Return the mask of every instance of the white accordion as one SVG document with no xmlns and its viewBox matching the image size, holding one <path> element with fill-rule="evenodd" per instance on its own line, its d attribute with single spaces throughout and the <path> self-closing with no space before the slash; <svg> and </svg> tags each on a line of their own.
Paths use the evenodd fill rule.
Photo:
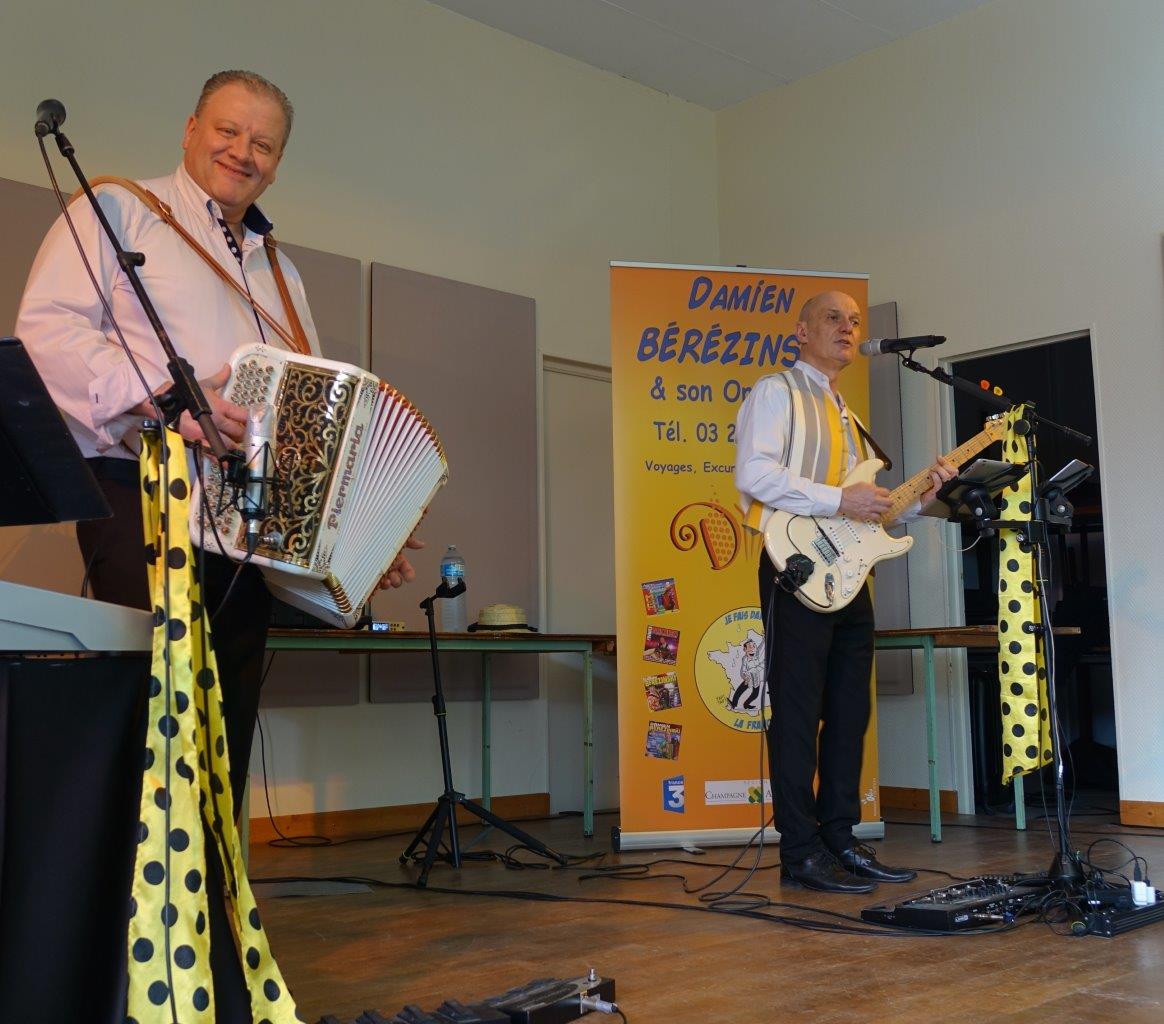
<svg viewBox="0 0 1164 1024">
<path fill-rule="evenodd" d="M 247 408 L 268 403 L 275 411 L 275 465 L 279 483 L 270 514 L 262 523 L 260 541 L 250 561 L 260 567 L 271 592 L 281 600 L 338 627 L 350 628 L 421 518 L 438 489 L 447 481 L 447 463 L 441 442 L 426 418 L 396 388 L 354 365 L 299 354 L 258 344 L 234 352 L 225 398 Z M 220 549 L 237 561 L 247 560 L 246 523 L 238 510 L 225 502 L 217 463 L 204 460 L 203 488 L 195 482 L 190 518 L 192 540 L 211 553 Z"/>
</svg>

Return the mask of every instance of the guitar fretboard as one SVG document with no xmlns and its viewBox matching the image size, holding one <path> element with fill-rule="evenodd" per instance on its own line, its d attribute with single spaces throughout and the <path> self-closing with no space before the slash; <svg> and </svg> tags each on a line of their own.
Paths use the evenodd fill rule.
<svg viewBox="0 0 1164 1024">
<path fill-rule="evenodd" d="M 902 483 L 890 493 L 891 507 L 881 520 L 885 524 L 890 524 L 894 522 L 933 485 L 928 468 L 919 472 Z M 1002 420 L 990 421 L 984 430 L 957 447 L 945 456 L 946 460 L 960 467 L 977 455 L 995 441 L 1000 440 L 1005 432 L 1005 425 Z"/>
</svg>

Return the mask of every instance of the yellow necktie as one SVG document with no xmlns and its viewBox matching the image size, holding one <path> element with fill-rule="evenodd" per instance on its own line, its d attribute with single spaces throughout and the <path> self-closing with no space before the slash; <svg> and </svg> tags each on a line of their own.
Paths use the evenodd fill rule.
<svg viewBox="0 0 1164 1024">
<path fill-rule="evenodd" d="M 270 950 L 245 873 L 235 824 L 219 684 L 206 612 L 201 603 L 188 531 L 189 491 L 185 450 L 179 434 L 166 431 L 164 464 L 162 439 L 155 433 L 146 433 L 140 459 L 149 584 L 155 613 L 142 793 L 128 937 L 129 959 L 128 1019 L 139 1024 L 213 1024 L 215 1017 L 207 919 L 205 816 L 228 880 L 227 892 L 255 1021 L 290 1024 L 300 1019 Z"/>
<path fill-rule="evenodd" d="M 998 508 L 1003 519 L 1028 523 L 1023 529 L 999 530 L 998 620 L 1004 783 L 1016 775 L 1034 772 L 1052 759 L 1047 708 L 1046 679 L 1042 642 L 1032 628 L 1042 624 L 1038 596 L 1039 580 L 1029 533 L 1033 509 L 1031 476 L 1029 472 L 1004 492 Z M 1030 461 L 1027 437 L 1014 431 L 1015 422 L 1022 417 L 1023 406 L 1008 413 L 1004 443 L 1004 458 L 1019 465 Z"/>
</svg>

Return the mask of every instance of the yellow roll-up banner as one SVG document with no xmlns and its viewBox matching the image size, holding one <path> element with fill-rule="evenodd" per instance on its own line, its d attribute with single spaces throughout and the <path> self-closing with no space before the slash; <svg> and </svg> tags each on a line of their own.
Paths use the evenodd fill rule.
<svg viewBox="0 0 1164 1024">
<path fill-rule="evenodd" d="M 622 848 L 746 840 L 760 824 L 760 801 L 770 804 L 766 757 L 761 761 L 760 735 L 770 715 L 762 679 L 764 633 L 757 584 L 760 537 L 743 526 L 734 480 L 736 415 L 757 379 L 795 366 L 800 352 L 795 327 L 801 305 L 814 294 L 837 289 L 849 293 L 866 314 L 867 276 L 694 266 L 611 263 L 612 371 L 621 816 L 618 839 Z M 863 821 L 879 821 L 875 712 L 867 735 L 862 779 Z M 863 421 L 868 421 L 868 365 L 860 359 L 840 378 L 841 393 Z"/>
</svg>

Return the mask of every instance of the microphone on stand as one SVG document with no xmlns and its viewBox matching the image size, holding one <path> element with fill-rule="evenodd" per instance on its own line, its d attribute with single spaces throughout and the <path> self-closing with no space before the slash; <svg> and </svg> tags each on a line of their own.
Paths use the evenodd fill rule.
<svg viewBox="0 0 1164 1024">
<path fill-rule="evenodd" d="M 947 337 L 932 335 L 890 339 L 886 338 L 867 340 L 859 345 L 859 351 L 862 355 L 869 356 L 902 352 L 922 348 L 934 347 L 945 343 Z"/>
<path fill-rule="evenodd" d="M 246 543 L 248 555 L 253 554 L 258 546 L 262 524 L 271 513 L 271 494 L 269 486 L 272 481 L 275 458 L 275 417 L 273 407 L 265 402 L 248 407 L 248 423 L 244 449 L 245 455 L 245 484 L 244 497 L 240 511 L 246 525 Z M 280 543 L 282 539 L 272 534 L 269 540 Z"/>
<path fill-rule="evenodd" d="M 47 99 L 38 106 L 36 114 L 35 133 L 38 138 L 42 138 L 48 134 L 55 134 L 66 119 L 66 112 L 64 106 L 60 101 L 53 99 Z"/>
</svg>

